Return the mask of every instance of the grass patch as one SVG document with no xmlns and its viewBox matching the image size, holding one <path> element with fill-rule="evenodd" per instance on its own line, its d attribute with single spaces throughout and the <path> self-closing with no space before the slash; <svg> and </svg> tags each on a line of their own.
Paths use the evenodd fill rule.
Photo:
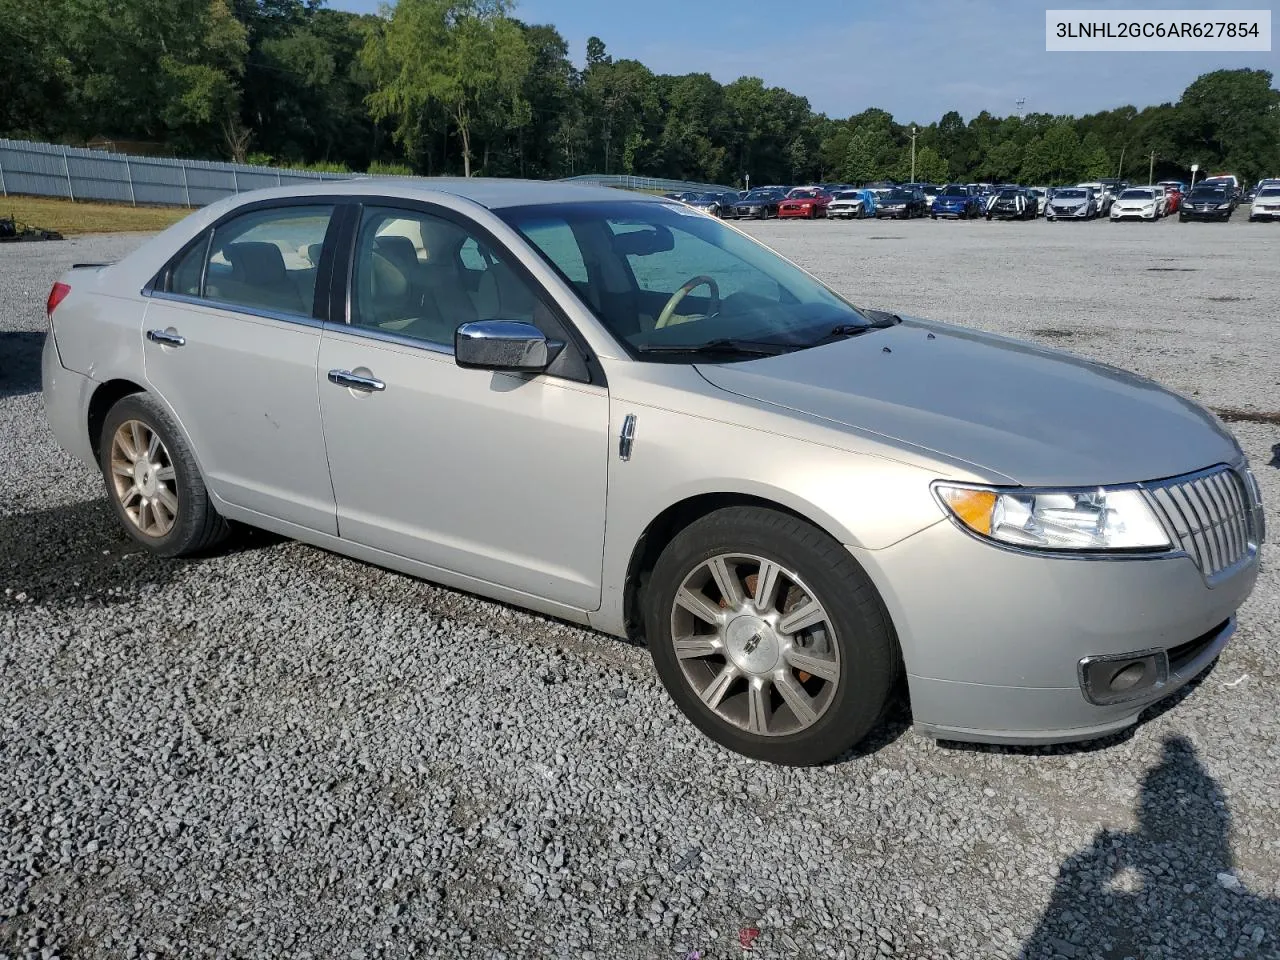
<svg viewBox="0 0 1280 960">
<path fill-rule="evenodd" d="M 12 217 L 28 226 L 57 231 L 67 236 L 82 234 L 135 231 L 153 232 L 164 229 L 192 212 L 186 208 L 133 206 L 92 202 L 74 202 L 64 199 L 21 196 L 0 197 L 0 218 Z"/>
</svg>

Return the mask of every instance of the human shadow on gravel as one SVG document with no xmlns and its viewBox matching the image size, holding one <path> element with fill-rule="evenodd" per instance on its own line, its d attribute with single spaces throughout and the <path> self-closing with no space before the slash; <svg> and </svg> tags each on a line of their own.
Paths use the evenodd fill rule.
<svg viewBox="0 0 1280 960">
<path fill-rule="evenodd" d="M 1222 789 L 1200 763 L 1192 744 L 1182 736 L 1166 738 L 1161 763 L 1147 772 L 1141 784 L 1137 830 L 1099 830 L 1089 848 L 1068 858 L 1060 867 L 1058 881 L 1045 914 L 1019 956 L 1027 960 L 1117 960 L 1152 957 L 1259 960 L 1280 957 L 1280 901 L 1249 892 L 1234 873 L 1235 862 L 1230 845 L 1230 815 Z"/>
<path fill-rule="evenodd" d="M 41 354 L 45 336 L 44 332 L 28 332 L 0 331 L 0 398 L 36 392 L 41 389 Z"/>
</svg>

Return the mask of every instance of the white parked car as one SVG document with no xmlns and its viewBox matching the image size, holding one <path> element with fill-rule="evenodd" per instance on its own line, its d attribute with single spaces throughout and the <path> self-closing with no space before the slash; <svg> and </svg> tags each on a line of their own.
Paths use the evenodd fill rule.
<svg viewBox="0 0 1280 960">
<path fill-rule="evenodd" d="M 1280 219 L 1280 181 L 1273 181 L 1273 185 L 1264 185 L 1258 191 L 1250 207 L 1249 222 Z"/>
<path fill-rule="evenodd" d="M 1124 190 L 1111 206 L 1110 217 L 1112 222 L 1128 219 L 1144 220 L 1153 222 L 1164 216 L 1167 198 L 1163 188 L 1149 187 L 1132 187 Z"/>
<path fill-rule="evenodd" d="M 1078 184 L 1076 189 L 1087 189 L 1091 191 L 1096 202 L 1098 215 L 1107 216 L 1114 201 L 1115 197 L 1102 182 L 1091 182 Z"/>
</svg>

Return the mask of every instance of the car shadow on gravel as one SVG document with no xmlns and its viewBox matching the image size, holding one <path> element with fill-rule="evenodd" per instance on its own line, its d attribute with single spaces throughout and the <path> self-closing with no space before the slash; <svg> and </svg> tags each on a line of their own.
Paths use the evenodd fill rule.
<svg viewBox="0 0 1280 960">
<path fill-rule="evenodd" d="M 1250 893 L 1238 875 L 1230 841 L 1230 815 L 1222 789 L 1201 764 L 1190 741 L 1174 735 L 1165 740 L 1161 762 L 1145 774 L 1140 789 L 1137 829 L 1131 831 L 1100 830 L 1089 847 L 1067 859 L 1060 867 L 1056 886 L 1044 916 L 1018 956 L 1027 960 L 1087 958 L 1098 960 L 1162 956 L 1256 960 L 1280 956 L 1280 900 Z"/>
<path fill-rule="evenodd" d="M 106 498 L 93 500 L 0 517 L 0 608 L 36 603 L 63 606 L 131 602 L 141 591 L 157 589 L 184 575 L 188 566 L 201 561 L 156 558 L 127 535 Z M 238 528 L 230 541 L 216 549 L 216 555 L 262 549 L 283 541 L 274 534 Z"/>
<path fill-rule="evenodd" d="M 41 355 L 45 334 L 41 332 L 0 331 L 0 398 L 36 392 L 41 389 Z"/>
</svg>

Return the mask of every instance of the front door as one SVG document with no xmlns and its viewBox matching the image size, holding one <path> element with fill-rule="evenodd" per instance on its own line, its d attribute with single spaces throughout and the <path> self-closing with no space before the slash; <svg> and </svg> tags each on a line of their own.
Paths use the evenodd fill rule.
<svg viewBox="0 0 1280 960">
<path fill-rule="evenodd" d="M 457 325 L 479 319 L 523 320 L 537 324 L 551 339 L 565 339 L 561 321 L 504 254 L 476 232 L 452 220 L 417 210 L 369 207 L 363 211 L 354 249 L 348 326 L 326 326 L 320 348 L 321 407 L 340 536 L 358 543 L 578 609 L 599 607 L 608 450 L 608 395 L 605 387 L 591 383 L 572 344 L 548 373 L 532 376 L 460 368 L 454 363 L 452 341 Z"/>
</svg>

